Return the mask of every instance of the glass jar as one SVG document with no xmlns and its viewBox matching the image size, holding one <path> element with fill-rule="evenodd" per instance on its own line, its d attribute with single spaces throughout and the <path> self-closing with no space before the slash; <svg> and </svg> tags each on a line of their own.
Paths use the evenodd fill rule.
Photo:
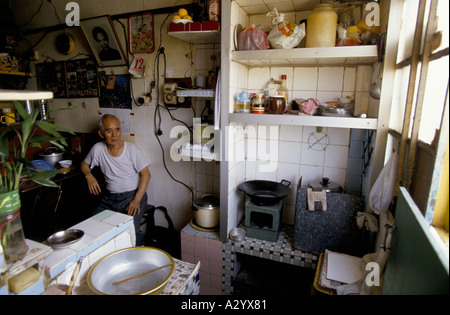
<svg viewBox="0 0 450 315">
<path fill-rule="evenodd" d="M 254 98 L 253 97 L 251 103 L 252 109 L 252 113 L 259 114 L 264 114 L 265 110 L 265 108 L 263 98 L 263 94 L 256 94 Z"/>
<path fill-rule="evenodd" d="M 334 47 L 336 44 L 336 35 L 338 14 L 334 10 L 333 5 L 329 4 L 321 4 L 314 7 L 312 11 L 307 18 L 306 41 L 305 47 Z"/>
<path fill-rule="evenodd" d="M 28 247 L 27 247 L 20 216 L 20 196 L 18 190 L 0 194 L 0 241 L 3 248 L 5 259 L 7 264 L 11 264 L 21 259 L 26 255 Z"/>
</svg>

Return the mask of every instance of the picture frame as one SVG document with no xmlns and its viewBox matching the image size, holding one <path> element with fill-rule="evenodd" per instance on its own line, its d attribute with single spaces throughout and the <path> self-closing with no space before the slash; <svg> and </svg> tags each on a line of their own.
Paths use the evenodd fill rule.
<svg viewBox="0 0 450 315">
<path fill-rule="evenodd" d="M 55 98 L 67 98 L 66 66 L 66 62 L 62 61 L 56 62 L 48 62 L 36 64 L 36 76 L 37 80 L 38 90 L 43 91 L 49 91 L 53 92 Z"/>
<path fill-rule="evenodd" d="M 36 64 L 36 76 L 38 88 L 39 91 L 52 91 L 54 94 L 54 98 L 82 98 L 99 97 L 99 81 L 96 62 L 94 58 L 86 58 L 82 59 L 76 59 L 65 61 L 47 62 Z"/>
<path fill-rule="evenodd" d="M 148 12 L 148 13 L 137 14 L 129 17 L 128 22 L 128 37 L 129 42 L 128 44 L 130 54 L 141 53 L 151 53 L 155 50 L 154 33 L 154 18 L 152 13 Z"/>
<path fill-rule="evenodd" d="M 86 59 L 77 59 L 71 60 L 66 62 L 66 70 L 67 98 L 80 98 L 99 97 L 99 92 L 98 75 L 97 68 L 95 62 L 93 58 Z"/>
<path fill-rule="evenodd" d="M 126 66 L 128 61 L 127 55 L 125 53 L 119 40 L 112 20 L 109 15 L 93 18 L 80 21 L 80 25 L 94 55 L 99 67 Z"/>
</svg>

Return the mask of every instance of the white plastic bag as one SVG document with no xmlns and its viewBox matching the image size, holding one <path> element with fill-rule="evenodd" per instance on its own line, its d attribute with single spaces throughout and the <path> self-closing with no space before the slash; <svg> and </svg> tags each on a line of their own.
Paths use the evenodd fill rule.
<svg viewBox="0 0 450 315">
<path fill-rule="evenodd" d="M 271 47 L 275 49 L 286 49 L 293 48 L 298 45 L 305 35 L 306 33 L 304 24 L 299 26 L 288 22 L 284 20 L 285 16 L 282 12 L 280 15 L 275 7 L 271 12 L 267 13 L 267 16 L 274 16 L 272 23 L 274 26 L 267 38 Z"/>
<path fill-rule="evenodd" d="M 388 209 L 393 197 L 394 189 L 396 178 L 398 159 L 398 153 L 393 153 L 389 160 L 383 168 L 375 182 L 370 192 L 369 197 L 369 202 L 370 208 L 378 213 L 385 213 Z"/>
</svg>

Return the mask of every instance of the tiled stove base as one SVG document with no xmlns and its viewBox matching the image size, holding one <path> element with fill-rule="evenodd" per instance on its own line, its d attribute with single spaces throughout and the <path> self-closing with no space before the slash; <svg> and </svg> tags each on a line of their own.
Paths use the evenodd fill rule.
<svg viewBox="0 0 450 315">
<path fill-rule="evenodd" d="M 242 242 L 236 242 L 229 240 L 223 244 L 223 253 L 222 270 L 223 276 L 222 280 L 223 284 L 223 294 L 233 294 L 234 290 L 232 284 L 233 280 L 239 271 L 239 262 L 237 258 L 237 254 L 243 254 L 297 266 L 307 268 L 315 269 L 318 261 L 318 255 L 297 250 L 292 247 L 294 229 L 293 225 L 283 225 L 280 234 L 276 242 L 267 241 L 248 237 Z"/>
</svg>

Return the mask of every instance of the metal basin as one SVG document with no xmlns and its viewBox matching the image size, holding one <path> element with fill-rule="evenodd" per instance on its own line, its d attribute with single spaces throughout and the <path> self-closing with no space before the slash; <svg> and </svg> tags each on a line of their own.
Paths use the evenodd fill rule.
<svg viewBox="0 0 450 315">
<path fill-rule="evenodd" d="M 157 295 L 162 292 L 173 272 L 174 268 L 174 262 L 171 256 L 165 252 L 159 249 L 151 247 L 134 247 L 120 250 L 112 253 L 104 257 L 92 266 L 88 273 L 88 283 L 90 288 L 96 293 L 102 295 Z M 125 282 L 120 284 L 112 284 L 116 282 L 135 276 L 168 264 L 171 265 L 166 267 Z"/>
<path fill-rule="evenodd" d="M 56 248 L 63 248 L 80 241 L 84 234 L 84 232 L 80 230 L 74 229 L 70 229 L 63 231 L 57 232 L 53 234 L 46 239 L 46 241 L 51 247 Z"/>
</svg>

